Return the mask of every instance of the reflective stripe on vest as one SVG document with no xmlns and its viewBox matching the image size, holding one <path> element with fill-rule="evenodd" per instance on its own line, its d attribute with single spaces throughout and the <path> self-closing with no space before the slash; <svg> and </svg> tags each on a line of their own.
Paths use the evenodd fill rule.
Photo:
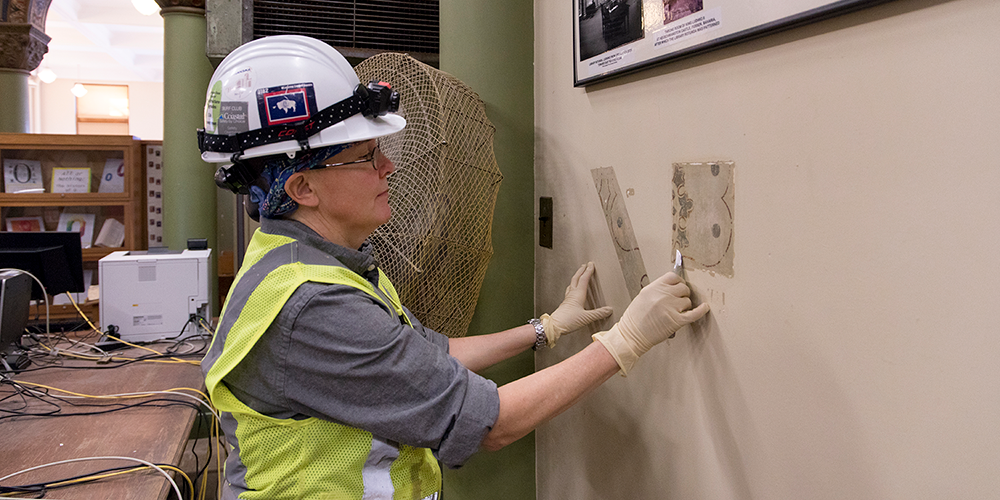
<svg viewBox="0 0 1000 500">
<path fill-rule="evenodd" d="M 436 498 L 441 482 L 440 468 L 429 450 L 384 441 L 363 430 L 315 418 L 301 420 L 272 418 L 261 414 L 246 406 L 230 392 L 222 380 L 246 355 L 278 314 L 286 301 L 299 286 L 307 281 L 351 286 L 366 293 L 385 306 L 388 311 L 412 326 L 391 283 L 380 270 L 378 288 L 331 256 L 288 237 L 266 234 L 257 229 L 248 247 L 245 261 L 227 298 L 211 348 L 202 363 L 209 395 L 216 407 L 224 413 L 223 426 L 233 450 L 226 468 L 233 467 L 227 477 L 243 499 L 318 498 L 349 499 L 398 499 L 415 500 Z"/>
</svg>

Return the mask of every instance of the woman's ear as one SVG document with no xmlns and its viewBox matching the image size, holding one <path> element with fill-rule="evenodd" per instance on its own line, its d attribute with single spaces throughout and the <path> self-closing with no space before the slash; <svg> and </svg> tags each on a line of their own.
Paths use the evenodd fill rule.
<svg viewBox="0 0 1000 500">
<path fill-rule="evenodd" d="M 310 184 L 309 179 L 303 172 L 295 172 L 286 180 L 284 188 L 287 195 L 300 206 L 317 206 L 319 202 L 316 192 Z"/>
</svg>

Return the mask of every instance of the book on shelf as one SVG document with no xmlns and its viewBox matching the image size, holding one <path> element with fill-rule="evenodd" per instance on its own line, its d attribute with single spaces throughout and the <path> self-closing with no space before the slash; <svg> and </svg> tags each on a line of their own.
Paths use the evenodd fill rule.
<svg viewBox="0 0 1000 500">
<path fill-rule="evenodd" d="M 123 245 L 125 236 L 125 225 L 113 218 L 109 218 L 105 220 L 94 242 L 94 246 L 99 247 L 120 247 Z"/>
</svg>

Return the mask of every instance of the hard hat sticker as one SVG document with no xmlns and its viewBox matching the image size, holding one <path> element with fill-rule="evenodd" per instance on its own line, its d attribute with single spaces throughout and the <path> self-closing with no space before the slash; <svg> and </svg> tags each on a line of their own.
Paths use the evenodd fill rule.
<svg viewBox="0 0 1000 500">
<path fill-rule="evenodd" d="M 312 83 L 301 83 L 257 90 L 257 97 L 261 126 L 270 126 L 298 122 L 309 118 L 317 112 L 315 95 Z"/>
<path fill-rule="evenodd" d="M 205 111 L 205 127 L 207 132 L 212 134 L 216 133 L 220 111 L 221 96 L 222 86 L 221 82 L 216 82 L 213 86 L 206 102 Z"/>
<path fill-rule="evenodd" d="M 244 101 L 222 101 L 220 108 L 220 113 L 218 117 L 218 134 L 228 134 L 230 135 L 245 132 L 249 130 L 248 110 L 248 103 Z"/>
<path fill-rule="evenodd" d="M 224 98 L 238 100 L 242 100 L 251 95 L 253 90 L 254 72 L 252 68 L 248 67 L 237 70 L 226 77 L 225 90 Z"/>
</svg>

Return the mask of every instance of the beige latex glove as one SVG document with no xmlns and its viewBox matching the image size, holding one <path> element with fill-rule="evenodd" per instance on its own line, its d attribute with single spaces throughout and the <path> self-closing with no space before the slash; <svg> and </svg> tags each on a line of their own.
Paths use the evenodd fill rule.
<svg viewBox="0 0 1000 500">
<path fill-rule="evenodd" d="M 543 314 L 540 318 L 546 337 L 547 344 L 551 349 L 561 335 L 574 331 L 590 323 L 609 316 L 613 311 L 613 307 L 607 306 L 591 310 L 586 310 L 584 305 L 586 300 L 589 281 L 595 270 L 594 262 L 588 262 L 577 270 L 565 292 L 565 299 L 552 314 Z"/>
<path fill-rule="evenodd" d="M 667 339 L 682 327 L 703 317 L 709 310 L 709 305 L 704 303 L 691 310 L 690 289 L 676 273 L 668 272 L 642 289 L 628 307 L 618 322 L 609 331 L 596 333 L 593 338 L 603 344 L 619 364 L 623 377 L 634 366 L 640 356 L 657 344 Z"/>
</svg>

